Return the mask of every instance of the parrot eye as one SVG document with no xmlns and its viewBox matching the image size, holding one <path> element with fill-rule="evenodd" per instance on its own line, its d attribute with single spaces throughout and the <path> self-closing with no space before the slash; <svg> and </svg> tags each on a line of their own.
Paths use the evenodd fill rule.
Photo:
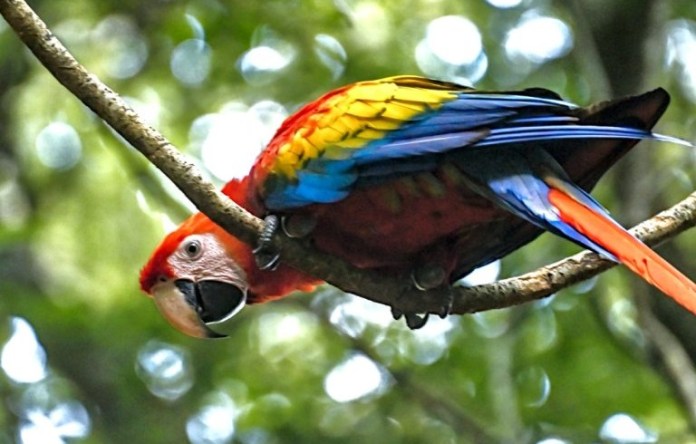
<svg viewBox="0 0 696 444">
<path fill-rule="evenodd" d="M 201 255 L 202 251 L 202 246 L 199 240 L 192 240 L 185 242 L 182 249 L 189 258 L 193 259 L 197 259 Z"/>
</svg>

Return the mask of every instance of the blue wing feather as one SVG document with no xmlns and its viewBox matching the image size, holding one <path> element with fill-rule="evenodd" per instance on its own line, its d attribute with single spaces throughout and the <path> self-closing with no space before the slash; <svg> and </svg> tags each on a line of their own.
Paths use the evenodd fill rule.
<svg viewBox="0 0 696 444">
<path fill-rule="evenodd" d="M 574 113 L 575 105 L 556 98 L 527 96 L 522 94 L 478 93 L 462 91 L 452 100 L 435 109 L 416 116 L 398 128 L 387 132 L 381 139 L 372 140 L 360 148 L 350 149 L 328 146 L 320 156 L 306 162 L 293 180 L 289 180 L 270 190 L 265 201 L 271 210 L 282 210 L 317 203 L 331 203 L 345 198 L 355 186 L 370 185 L 405 174 L 412 174 L 434 168 L 442 155 L 449 153 L 465 153 L 467 149 L 488 150 L 513 144 L 570 139 L 652 139 L 691 146 L 688 142 L 635 127 L 590 125 L 582 124 Z M 501 187 L 512 193 L 513 189 L 502 182 Z M 525 212 L 524 208 L 516 207 L 516 214 Z M 565 227 L 557 226 L 555 230 L 564 231 Z"/>
<path fill-rule="evenodd" d="M 557 189 L 569 195 L 587 207 L 611 220 L 609 214 L 596 200 L 583 190 L 565 179 L 561 168 L 551 156 L 537 150 L 531 164 L 528 156 L 515 152 L 509 152 L 504 156 L 497 156 L 489 151 L 478 153 L 475 162 L 465 161 L 459 163 L 460 167 L 470 175 L 478 180 L 478 191 L 503 208 L 537 226 L 573 241 L 602 255 L 611 260 L 619 262 L 614 255 L 562 220 L 548 197 L 552 186 L 542 176 L 552 176 Z M 543 163 L 546 168 L 544 175 L 540 175 L 533 170 Z M 559 172 L 553 175 L 549 170 Z"/>
</svg>

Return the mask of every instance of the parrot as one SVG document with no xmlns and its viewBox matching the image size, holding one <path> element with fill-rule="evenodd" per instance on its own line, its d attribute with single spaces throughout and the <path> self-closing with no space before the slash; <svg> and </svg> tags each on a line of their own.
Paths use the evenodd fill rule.
<svg viewBox="0 0 696 444">
<path fill-rule="evenodd" d="M 617 223 L 589 193 L 603 174 L 641 140 L 648 139 L 691 146 L 686 140 L 651 132 L 669 104 L 669 93 L 660 88 L 639 95 L 579 107 L 547 89 L 531 88 L 514 91 L 487 91 L 411 74 L 353 83 L 328 92 L 287 117 L 243 178 L 233 178 L 221 191 L 252 214 L 265 220 L 268 231 L 255 248 L 230 235 L 201 212 L 194 214 L 164 238 L 140 272 L 140 285 L 170 324 L 187 335 L 204 338 L 224 337 L 231 327 L 230 320 L 243 306 L 279 299 L 295 291 L 310 291 L 322 281 L 280 262 L 264 242 L 277 229 L 360 268 L 397 276 L 410 276 L 410 284 L 421 290 L 453 285 L 473 270 L 503 257 L 548 231 L 623 265 L 696 314 L 696 284 Z M 408 312 L 404 315 L 409 328 L 420 328 L 427 319 Z M 448 315 L 452 300 L 444 301 L 441 315 Z"/>
</svg>

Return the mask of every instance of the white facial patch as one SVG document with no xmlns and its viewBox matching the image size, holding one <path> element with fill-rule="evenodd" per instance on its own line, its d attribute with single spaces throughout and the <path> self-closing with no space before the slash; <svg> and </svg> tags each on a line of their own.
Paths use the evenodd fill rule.
<svg viewBox="0 0 696 444">
<path fill-rule="evenodd" d="M 248 288 L 245 272 L 228 254 L 226 250 L 214 234 L 207 233 L 205 234 L 197 234 L 189 236 L 183 240 L 177 249 L 168 259 L 168 263 L 174 271 L 174 275 L 181 279 L 188 279 L 195 282 L 203 280 L 213 280 L 230 283 L 246 292 Z"/>
</svg>

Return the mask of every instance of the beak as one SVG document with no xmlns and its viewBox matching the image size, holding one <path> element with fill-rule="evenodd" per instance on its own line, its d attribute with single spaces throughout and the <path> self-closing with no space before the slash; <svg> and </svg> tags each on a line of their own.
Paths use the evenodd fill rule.
<svg viewBox="0 0 696 444">
<path fill-rule="evenodd" d="M 220 281 L 206 280 L 197 282 L 181 279 L 160 284 L 154 287 L 152 292 L 155 303 L 160 312 L 176 329 L 190 336 L 201 338 L 217 338 L 226 337 L 230 328 L 229 321 L 246 303 L 246 291 L 230 283 Z"/>
</svg>

